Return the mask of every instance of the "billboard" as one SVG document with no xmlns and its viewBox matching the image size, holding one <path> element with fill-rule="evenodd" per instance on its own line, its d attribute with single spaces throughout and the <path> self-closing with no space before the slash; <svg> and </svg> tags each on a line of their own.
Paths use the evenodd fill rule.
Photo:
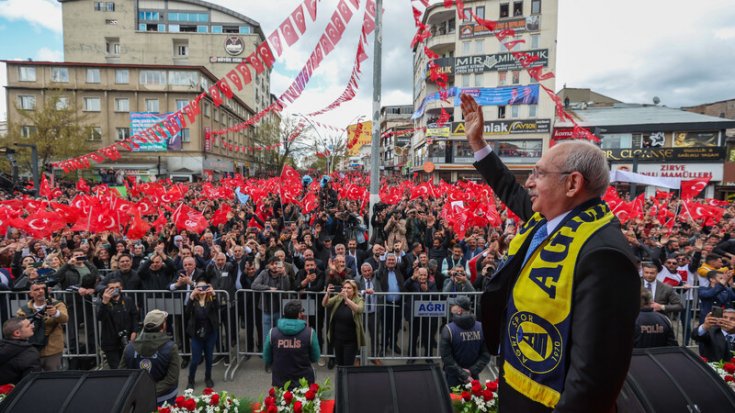
<svg viewBox="0 0 735 413">
<path fill-rule="evenodd" d="M 538 133 L 550 133 L 550 119 L 529 119 L 527 120 L 506 120 L 484 121 L 483 135 L 527 134 Z M 465 126 L 464 121 L 452 122 L 452 135 L 465 135 Z"/>
<path fill-rule="evenodd" d="M 486 27 L 482 25 L 472 23 L 466 24 L 459 25 L 459 39 L 469 39 L 477 37 L 493 35 L 504 30 L 513 30 L 517 33 L 528 31 L 536 31 L 540 30 L 540 15 L 530 15 L 532 16 L 506 19 L 497 21 L 497 25 L 494 31 L 491 31 Z"/>
<path fill-rule="evenodd" d="M 363 145 L 370 145 L 372 141 L 372 121 L 366 121 L 362 123 L 362 129 L 360 134 L 357 138 L 355 145 L 348 149 L 349 156 L 354 156 L 359 153 L 360 149 Z M 354 139 L 357 126 L 357 124 L 347 126 L 348 143 Z"/>
<path fill-rule="evenodd" d="M 131 122 L 130 126 L 131 130 L 131 136 L 135 136 L 144 131 L 167 119 L 172 113 L 135 112 L 134 112 L 130 112 L 130 116 Z M 145 142 L 135 139 L 134 142 L 138 144 L 140 148 L 133 148 L 133 152 L 161 152 L 170 150 L 179 152 L 182 148 L 182 141 L 180 132 L 172 136 L 166 130 L 167 138 L 157 142 Z"/>
</svg>

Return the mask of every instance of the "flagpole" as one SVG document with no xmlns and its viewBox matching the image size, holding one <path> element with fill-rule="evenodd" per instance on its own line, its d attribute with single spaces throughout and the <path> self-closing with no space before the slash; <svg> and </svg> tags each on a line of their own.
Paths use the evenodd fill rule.
<svg viewBox="0 0 735 413">
<path fill-rule="evenodd" d="M 372 107 L 373 113 L 372 124 L 370 186 L 370 208 L 368 213 L 372 214 L 374 210 L 374 206 L 379 202 L 379 190 L 380 176 L 379 165 L 380 125 L 380 115 L 382 86 L 381 82 L 382 78 L 382 0 L 376 0 L 374 46 L 373 77 L 373 100 Z M 369 234 L 372 239 L 374 229 L 371 224 Z M 361 360 L 364 366 L 367 360 Z"/>
</svg>

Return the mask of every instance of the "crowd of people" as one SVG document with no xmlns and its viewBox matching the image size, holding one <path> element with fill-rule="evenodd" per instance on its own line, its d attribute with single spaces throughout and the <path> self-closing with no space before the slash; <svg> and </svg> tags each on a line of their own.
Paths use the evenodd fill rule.
<svg viewBox="0 0 735 413">
<path fill-rule="evenodd" d="M 16 368 L 23 358 L 0 357 L 0 381 L 16 382 L 30 370 L 61 370 L 64 348 L 70 356 L 68 368 L 92 368 L 91 361 L 73 355 L 103 353 L 106 369 L 125 365 L 125 347 L 139 338 L 145 313 L 140 294 L 125 291 L 182 291 L 185 325 L 166 327 L 168 334 L 179 328 L 189 339 L 176 344 L 192 356 L 182 360 L 192 387 L 203 355 L 206 386 L 214 385 L 211 374 L 216 344 L 234 347 L 239 336 L 246 354 L 265 353 L 269 369 L 276 351 L 269 347 L 274 336 L 314 335 L 314 348 L 327 349 L 328 365 L 355 365 L 362 346 L 366 346 L 374 364 L 389 353 L 409 358 L 409 362 L 442 357 L 455 384 L 477 377 L 478 369 L 460 367 L 438 348 L 461 326 L 474 329 L 476 320 L 465 317 L 471 308 L 462 294 L 482 290 L 484 281 L 502 264 L 522 222 L 498 199 L 493 198 L 500 225 L 469 226 L 461 235 L 443 213 L 450 200 L 444 192 L 431 196 L 413 196 L 405 181 L 391 178 L 383 183 L 402 190 L 398 201 L 377 204 L 371 211 L 360 200 L 348 199 L 333 188 L 363 178 L 335 175 L 324 177 L 314 191 L 319 205 L 308 212 L 298 203 L 283 203 L 279 193 L 270 193 L 254 202 L 236 197 L 211 199 L 204 194 L 212 182 L 191 183 L 178 203 L 196 207 L 211 224 L 199 233 L 181 228 L 172 216 L 177 205 L 159 209 L 166 222 L 152 227 L 138 239 L 129 238 L 123 226 L 110 231 L 91 232 L 68 225 L 41 239 L 9 226 L 0 245 L 0 289 L 14 293 L 0 294 L 0 317 L 4 323 L 1 355 L 37 349 L 37 359 L 20 372 Z M 680 212 L 673 227 L 666 227 L 648 207 L 642 216 L 627 220 L 622 227 L 631 252 L 640 264 L 644 313 L 661 315 L 637 325 L 638 332 L 654 332 L 649 323 L 681 323 L 684 332 L 677 337 L 667 335 L 667 344 L 686 344 L 691 335 L 708 358 L 729 358 L 731 347 L 722 343 L 735 333 L 733 270 L 735 263 L 735 208 L 727 207 L 722 220 L 708 226 Z M 458 315 L 446 325 L 437 318 L 413 316 L 407 292 L 445 300 Z M 308 308 L 302 325 L 292 313 L 280 321 L 287 299 L 299 298 Z M 78 189 L 62 183 L 56 202 L 72 205 Z M 490 355 L 483 352 L 470 365 L 485 366 Z M 19 198 L 6 193 L 0 207 L 7 208 Z M 214 215 L 227 207 L 226 221 L 212 224 Z M 27 301 L 19 310 L 11 304 L 27 293 Z M 305 198 L 314 187 L 304 184 L 298 198 Z M 673 196 L 666 207 L 677 212 L 679 201 Z M 146 195 L 127 196 L 134 204 Z M 403 342 L 398 333 L 405 329 L 409 337 Z M 90 328 L 91 319 L 99 322 L 99 329 Z M 53 293 L 57 290 L 69 292 L 58 298 Z M 252 295 L 238 295 L 239 290 L 249 290 Z M 227 291 L 227 298 L 214 292 Z"/>
</svg>

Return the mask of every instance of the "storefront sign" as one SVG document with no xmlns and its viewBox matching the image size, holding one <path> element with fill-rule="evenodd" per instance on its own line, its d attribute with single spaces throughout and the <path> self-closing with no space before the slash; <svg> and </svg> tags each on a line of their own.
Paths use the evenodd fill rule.
<svg viewBox="0 0 735 413">
<path fill-rule="evenodd" d="M 523 69 L 522 65 L 513 56 L 510 52 L 504 53 L 458 57 L 454 58 L 454 73 L 458 74 L 481 73 L 489 71 L 510 71 Z M 525 52 L 532 56 L 536 56 L 540 59 L 531 64 L 530 67 L 546 67 L 548 64 L 548 49 L 541 49 L 539 50 L 533 50 Z"/>
<path fill-rule="evenodd" d="M 712 163 L 698 163 L 694 164 L 686 163 L 658 163 L 654 164 L 639 164 L 637 168 L 637 172 L 643 175 L 655 177 L 670 178 L 692 179 L 699 178 L 709 178 L 714 181 L 721 181 L 723 177 L 723 165 Z"/>
<path fill-rule="evenodd" d="M 464 24 L 459 26 L 459 38 L 462 39 L 492 35 L 498 32 L 509 29 L 513 30 L 517 33 L 527 31 L 538 31 L 540 28 L 540 15 L 534 15 L 527 18 L 524 17 L 501 20 L 497 21 L 497 25 L 494 31 L 490 31 L 485 26 L 477 24 Z"/>
<path fill-rule="evenodd" d="M 426 131 L 426 136 L 431 137 L 442 137 L 446 138 L 449 137 L 450 131 L 450 127 L 447 123 L 447 126 L 439 127 L 435 125 L 428 125 Z"/>
<path fill-rule="evenodd" d="M 613 161 L 630 161 L 637 159 L 640 161 L 722 161 L 725 159 L 725 149 L 720 147 L 699 147 L 697 148 L 656 148 L 634 149 L 605 149 L 607 159 Z"/>
<path fill-rule="evenodd" d="M 247 60 L 245 58 L 237 57 L 226 57 L 210 56 L 209 60 L 211 64 L 212 63 L 240 63 Z"/>
<path fill-rule="evenodd" d="M 461 88 L 460 93 L 456 93 L 454 99 L 454 106 L 461 106 L 460 95 L 465 94 L 473 97 L 479 105 L 484 106 L 510 105 L 523 104 L 537 104 L 539 97 L 539 84 L 531 84 L 533 85 L 503 87 L 495 88 Z"/>
<path fill-rule="evenodd" d="M 508 120 L 489 121 L 485 121 L 483 135 L 525 134 L 538 133 L 550 133 L 550 119 L 532 119 L 530 120 L 516 120 L 512 121 Z M 452 135 L 465 135 L 465 129 L 464 121 L 452 122 Z"/>
<path fill-rule="evenodd" d="M 446 74 L 449 76 L 454 76 L 454 71 L 455 59 L 450 57 L 451 58 L 444 58 L 434 59 L 433 63 L 437 65 L 439 74 Z M 431 74 L 427 63 L 427 67 L 425 75 L 428 78 Z"/>
<path fill-rule="evenodd" d="M 718 132 L 676 132 L 674 136 L 673 146 L 679 148 L 702 147 L 714 147 L 718 146 Z"/>
</svg>

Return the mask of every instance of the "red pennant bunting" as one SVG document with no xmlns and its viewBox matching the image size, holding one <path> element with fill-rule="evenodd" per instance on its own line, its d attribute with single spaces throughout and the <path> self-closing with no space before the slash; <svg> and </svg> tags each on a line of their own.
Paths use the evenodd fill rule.
<svg viewBox="0 0 735 413">
<path fill-rule="evenodd" d="M 338 3 L 337 10 L 338 10 L 341 17 L 344 21 L 345 25 L 346 24 L 351 20 L 353 13 L 351 9 L 349 7 L 346 2 L 346 0 L 342 0 Z"/>
<path fill-rule="evenodd" d="M 280 57 L 282 53 L 282 48 L 280 36 L 278 30 L 276 30 L 268 36 L 268 41 L 273 50 L 275 50 L 276 54 Z"/>
<path fill-rule="evenodd" d="M 315 20 L 317 16 L 317 0 L 305 0 L 304 5 L 306 8 L 313 22 Z"/>
<path fill-rule="evenodd" d="M 250 70 L 245 61 L 243 61 L 236 66 L 236 70 L 239 72 L 242 77 L 242 81 L 243 85 L 246 85 L 252 82 L 252 76 Z"/>
<path fill-rule="evenodd" d="M 247 62 L 255 69 L 256 73 L 256 74 L 260 74 L 264 71 L 264 67 L 263 63 L 259 58 L 256 53 L 257 52 L 253 52 L 253 53 L 246 57 Z"/>
<path fill-rule="evenodd" d="M 269 46 L 268 42 L 264 41 L 257 47 L 257 52 L 259 56 L 266 66 L 271 67 L 275 61 L 275 59 Z"/>
<path fill-rule="evenodd" d="M 288 46 L 292 46 L 298 39 L 299 37 L 294 28 L 290 18 L 286 18 L 286 20 L 281 24 L 280 29 L 284 39 Z"/>
</svg>

